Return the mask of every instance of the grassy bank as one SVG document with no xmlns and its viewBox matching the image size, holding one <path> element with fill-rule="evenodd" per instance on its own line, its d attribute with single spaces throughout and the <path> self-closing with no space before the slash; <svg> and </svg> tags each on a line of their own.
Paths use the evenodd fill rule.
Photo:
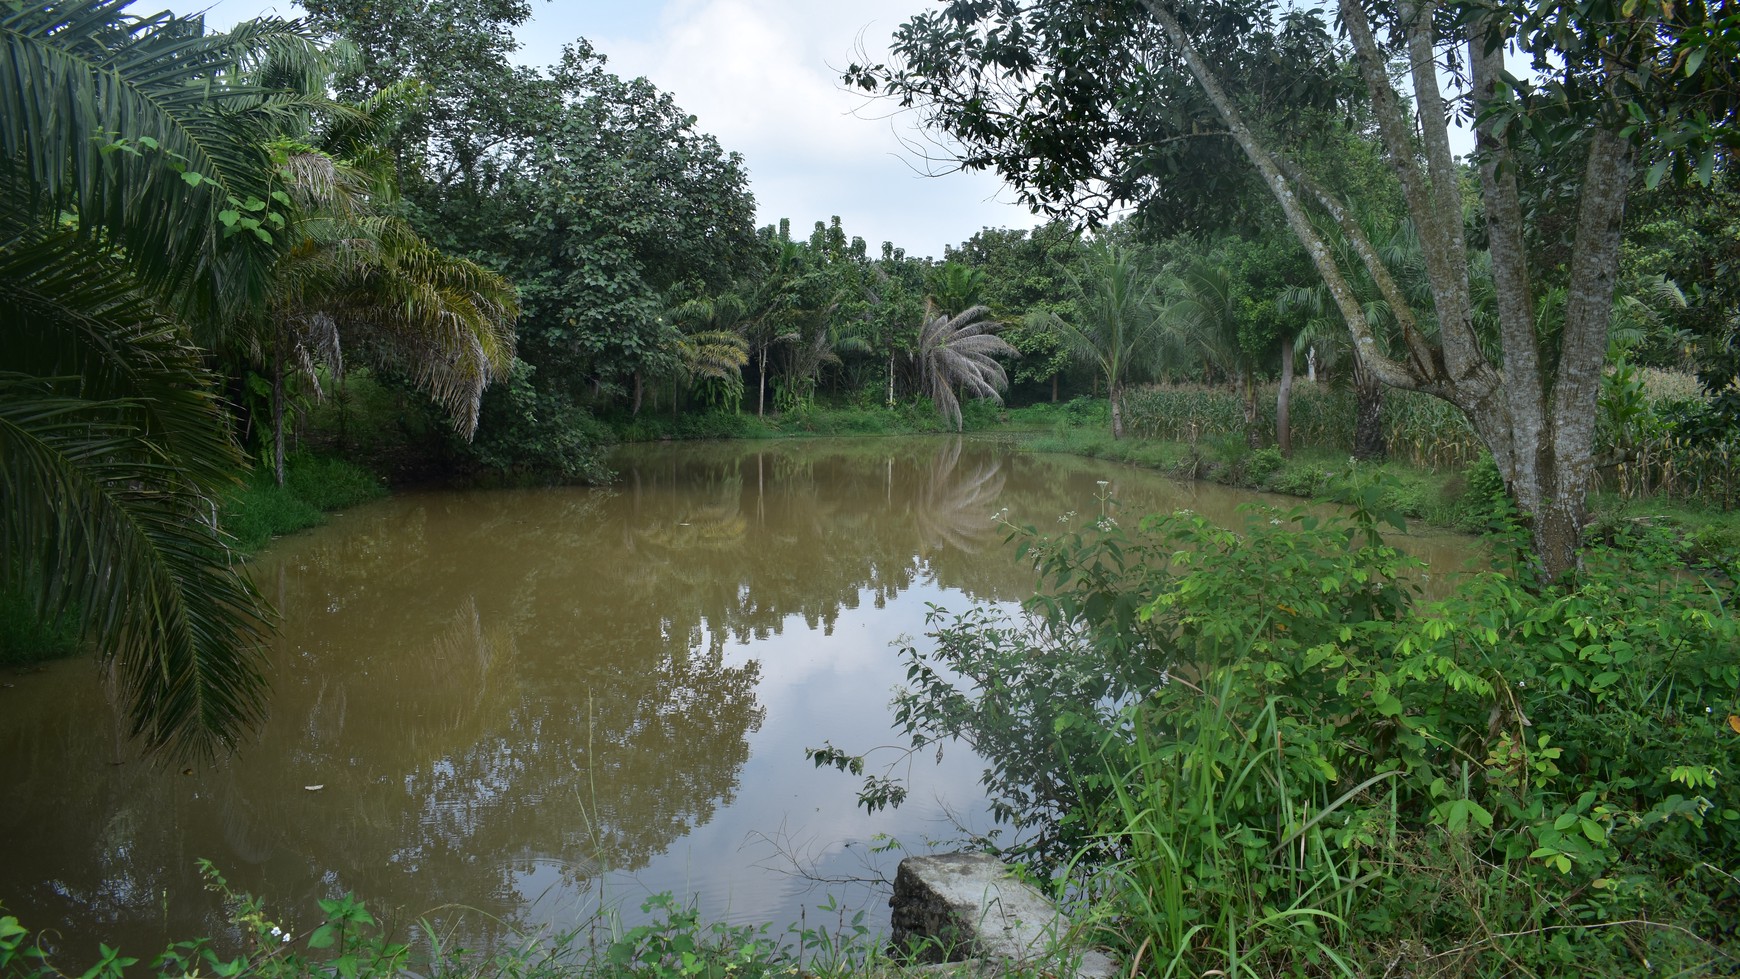
<svg viewBox="0 0 1740 979">
<path fill-rule="evenodd" d="M 1203 391 L 1201 400 L 1183 400 L 1177 391 L 1154 389 L 1144 393 L 1150 411 L 1155 400 L 1177 399 L 1180 417 L 1197 419 L 1195 429 L 1187 422 L 1155 423 L 1151 413 L 1139 431 L 1190 432 L 1195 441 L 1140 435 L 1113 440 L 1105 403 L 1079 400 L 1063 406 L 1033 406 L 1010 413 L 1009 429 L 1045 429 L 1022 437 L 1024 449 L 1106 459 L 1153 469 L 1176 477 L 1307 498 L 1319 496 L 1331 481 L 1356 465 L 1344 448 L 1312 444 L 1317 437 L 1334 443 L 1335 434 L 1320 424 L 1295 431 L 1295 442 L 1304 446 L 1286 459 L 1273 446 L 1252 450 L 1234 425 L 1238 421 L 1220 400 L 1232 400 L 1227 392 Z M 1385 463 L 1357 463 L 1362 470 L 1384 473 L 1382 508 L 1433 526 L 1473 533 L 1486 532 L 1505 516 L 1502 480 L 1491 460 L 1454 433 L 1440 439 L 1424 435 L 1429 407 L 1392 420 L 1393 434 L 1410 432 L 1413 445 L 1432 449 L 1428 455 L 1449 460 L 1435 466 L 1419 461 L 1419 453 L 1403 452 Z M 1591 542 L 1666 548 L 1683 563 L 1729 565 L 1740 555 L 1740 511 L 1723 508 L 1717 501 L 1663 491 L 1638 495 L 1615 485 L 1597 491 L 1590 499 L 1591 521 L 1587 532 Z"/>
<path fill-rule="evenodd" d="M 314 927 L 298 932 L 256 897 L 235 891 L 203 860 L 209 888 L 223 899 L 230 923 L 225 936 L 174 942 L 154 958 L 140 958 L 138 949 L 118 950 L 105 945 L 70 948 L 51 933 L 36 934 L 0 905 L 0 979 L 121 979 L 123 975 L 170 977 L 210 975 L 241 979 L 384 979 L 401 976 L 477 979 L 767 979 L 797 976 L 874 976 L 888 978 L 925 975 L 892 956 L 879 930 L 872 930 L 861 911 L 850 915 L 826 901 L 818 910 L 816 926 L 794 926 L 784 935 L 771 934 L 770 927 L 703 922 L 692 906 L 663 893 L 649 897 L 640 907 L 643 923 L 628 927 L 617 914 L 603 913 L 564 930 L 551 928 L 510 938 L 492 949 L 469 949 L 455 942 L 450 914 L 422 916 L 404 932 L 381 923 L 354 895 L 320 901 Z M 1007 973 L 1015 979 L 1044 975 L 1038 966 Z"/>
<path fill-rule="evenodd" d="M 837 436 L 885 436 L 947 434 L 954 431 L 926 400 L 892 406 L 830 405 L 811 404 L 781 413 L 758 416 L 751 412 L 696 412 L 673 417 L 661 415 L 619 416 L 605 419 L 616 439 L 623 442 L 707 439 L 775 439 L 785 437 Z M 1011 410 L 987 401 L 970 401 L 962 404 L 963 431 L 971 432 L 1044 430 L 1060 423 L 1087 423 L 1105 412 L 1104 406 L 1083 398 L 1066 404 L 1040 404 Z"/>
<path fill-rule="evenodd" d="M 47 622 L 40 616 L 32 598 L 19 591 L 0 591 L 0 668 L 21 668 L 72 655 L 80 651 L 82 644 L 76 625 L 76 617 L 69 613 Z"/>
<path fill-rule="evenodd" d="M 382 480 L 357 464 L 340 459 L 298 455 L 287 460 L 285 485 L 278 487 L 269 471 L 256 468 L 245 484 L 225 499 L 219 516 L 224 527 L 235 537 L 238 549 L 248 554 L 257 551 L 276 537 L 322 524 L 327 513 L 386 496 L 388 491 Z"/>
<path fill-rule="evenodd" d="M 328 513 L 385 496 L 388 491 L 382 480 L 357 464 L 339 459 L 297 454 L 287 461 L 285 486 L 277 486 L 267 470 L 254 470 L 245 482 L 221 502 L 220 519 L 225 529 L 235 537 L 237 549 L 245 554 L 256 552 L 277 537 L 321 524 Z M 70 611 L 45 622 L 32 597 L 21 590 L 0 591 L 0 667 L 20 668 L 81 653 L 85 646 L 77 627 L 79 616 Z"/>
</svg>

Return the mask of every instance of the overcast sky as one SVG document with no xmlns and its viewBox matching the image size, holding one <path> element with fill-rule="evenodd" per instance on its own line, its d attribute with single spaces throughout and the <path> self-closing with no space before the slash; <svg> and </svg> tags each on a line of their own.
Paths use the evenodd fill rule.
<svg viewBox="0 0 1740 979">
<path fill-rule="evenodd" d="M 645 76 L 698 118 L 698 127 L 745 158 L 761 225 L 790 217 L 795 235 L 806 235 L 814 222 L 839 214 L 847 234 L 865 237 L 874 254 L 887 239 L 913 255 L 941 257 L 944 244 L 957 245 L 985 226 L 1031 227 L 1036 222 L 993 175 L 919 176 L 920 162 L 901 143 L 915 136 L 910 119 L 875 119 L 886 111 L 841 88 L 838 71 L 853 61 L 860 44 L 878 61 L 886 55 L 888 38 L 900 21 L 928 6 L 925 0 L 532 0 L 534 19 L 520 32 L 522 62 L 539 68 L 556 62 L 563 44 L 585 36 L 607 57 L 610 69 L 624 77 Z M 209 6 L 208 25 L 220 29 L 263 12 L 297 16 L 294 5 L 263 0 L 216 0 Z"/>
</svg>

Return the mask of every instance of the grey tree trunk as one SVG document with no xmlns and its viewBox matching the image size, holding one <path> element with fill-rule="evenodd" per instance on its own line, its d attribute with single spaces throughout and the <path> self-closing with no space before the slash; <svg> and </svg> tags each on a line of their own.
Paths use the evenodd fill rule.
<svg viewBox="0 0 1740 979">
<path fill-rule="evenodd" d="M 1294 378 L 1295 351 L 1293 337 L 1285 337 L 1282 344 L 1281 357 L 1281 375 L 1277 393 L 1277 411 L 1276 418 L 1277 440 L 1279 450 L 1284 458 L 1291 458 L 1293 452 L 1290 427 L 1290 402 Z"/>
<path fill-rule="evenodd" d="M 1373 377 L 1356 366 L 1354 373 L 1354 383 L 1356 414 L 1353 451 L 1353 457 L 1360 461 L 1381 462 L 1387 460 L 1387 440 L 1383 419 L 1384 386 Z"/>
<path fill-rule="evenodd" d="M 1433 340 L 1417 328 L 1402 292 L 1346 206 L 1255 134 L 1165 0 L 1142 0 L 1282 209 L 1290 229 L 1305 248 L 1349 329 L 1362 370 L 1379 383 L 1442 397 L 1462 411 L 1491 452 L 1519 508 L 1531 520 L 1534 552 L 1544 579 L 1552 581 L 1577 564 L 1587 494 L 1593 474 L 1593 425 L 1619 258 L 1618 243 L 1630 165 L 1630 147 L 1615 132 L 1597 127 L 1589 133 L 1578 202 L 1565 326 L 1555 361 L 1546 363 L 1535 328 L 1516 164 L 1507 133 L 1495 119 L 1478 128 L 1481 192 L 1487 216 L 1502 356 L 1489 360 L 1473 328 L 1471 279 L 1461 217 L 1461 169 L 1449 150 L 1446 104 L 1438 80 L 1437 0 L 1399 0 L 1388 49 L 1379 44 L 1359 0 L 1340 0 L 1341 19 L 1369 93 L 1377 128 L 1421 242 L 1439 335 Z M 1398 316 L 1403 349 L 1393 355 L 1366 321 L 1357 298 L 1301 200 L 1311 198 L 1332 217 Z M 1466 27 L 1467 58 L 1475 108 L 1493 100 L 1503 74 L 1504 24 L 1479 19 Z M 1406 48 L 1415 114 L 1412 118 L 1390 78 L 1391 50 Z M 1376 426 L 1379 400 L 1365 398 L 1361 424 Z"/>
<path fill-rule="evenodd" d="M 286 482 L 284 440 L 285 395 L 284 388 L 284 370 L 280 342 L 274 341 L 272 363 L 271 398 L 273 457 L 273 472 L 276 485 L 282 488 Z"/>
<path fill-rule="evenodd" d="M 1244 400 L 1243 407 L 1243 421 L 1247 446 L 1252 449 L 1261 448 L 1262 438 L 1257 426 L 1257 405 L 1254 372 L 1248 367 L 1243 370 L 1242 376 Z"/>
<path fill-rule="evenodd" d="M 1123 416 L 1122 395 L 1123 391 L 1121 386 L 1108 386 L 1112 432 L 1114 440 L 1122 439 L 1125 435 L 1125 430 Z"/>
</svg>

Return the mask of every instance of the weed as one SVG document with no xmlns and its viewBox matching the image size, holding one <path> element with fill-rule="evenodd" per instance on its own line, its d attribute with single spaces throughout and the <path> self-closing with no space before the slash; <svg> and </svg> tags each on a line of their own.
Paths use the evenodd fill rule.
<svg viewBox="0 0 1740 979">
<path fill-rule="evenodd" d="M 342 460 L 298 454 L 287 460 L 285 485 L 277 486 L 268 471 L 256 470 L 244 485 L 225 497 L 219 516 L 223 526 L 235 539 L 237 549 L 245 553 L 259 550 L 273 538 L 322 524 L 325 511 L 339 509 L 382 497 L 388 492 L 379 479 L 356 465 Z"/>
<path fill-rule="evenodd" d="M 43 620 L 33 598 L 19 590 L 0 590 L 0 666 L 20 667 L 73 655 L 81 650 L 82 642 L 77 626 L 80 616 L 69 611 L 47 621 Z"/>
</svg>

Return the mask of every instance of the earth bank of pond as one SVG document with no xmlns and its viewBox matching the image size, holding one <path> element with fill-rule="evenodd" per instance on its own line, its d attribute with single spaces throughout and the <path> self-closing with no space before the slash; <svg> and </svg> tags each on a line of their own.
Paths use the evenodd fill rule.
<svg viewBox="0 0 1740 979">
<path fill-rule="evenodd" d="M 906 438 L 630 446 L 614 462 L 622 478 L 611 488 L 409 493 L 341 515 L 324 527 L 276 543 L 254 563 L 253 575 L 281 612 L 269 723 L 239 755 L 206 770 L 177 771 L 132 758 L 88 660 L 57 663 L 0 688 L 1 903 L 31 928 L 56 931 L 75 956 L 103 941 L 147 957 L 169 940 L 224 932 L 219 900 L 202 888 L 195 861 L 206 857 L 296 932 L 314 919 L 317 899 L 352 891 L 401 929 L 421 916 L 458 921 L 459 936 L 475 947 L 507 928 L 576 927 L 607 906 L 632 916 L 649 893 L 693 894 L 704 920 L 810 924 L 829 893 L 883 927 L 885 894 L 856 880 L 891 876 L 899 851 L 881 852 L 889 838 L 916 852 L 991 827 L 977 783 L 980 763 L 961 747 L 913 762 L 906 806 L 868 816 L 855 805 L 856 780 L 807 763 L 802 750 L 826 742 L 856 750 L 890 742 L 889 692 L 905 678 L 896 642 L 921 637 L 930 605 L 1018 604 L 1035 586 L 997 519 L 1046 527 L 1068 512 L 1096 512 L 1107 494 L 1132 514 L 1187 508 L 1231 524 L 1241 503 L 1298 503 L 1074 457 L 1022 454 L 993 441 Z M 1431 533 L 1398 541 L 1437 569 L 1458 570 L 1474 555 L 1467 538 Z"/>
</svg>

